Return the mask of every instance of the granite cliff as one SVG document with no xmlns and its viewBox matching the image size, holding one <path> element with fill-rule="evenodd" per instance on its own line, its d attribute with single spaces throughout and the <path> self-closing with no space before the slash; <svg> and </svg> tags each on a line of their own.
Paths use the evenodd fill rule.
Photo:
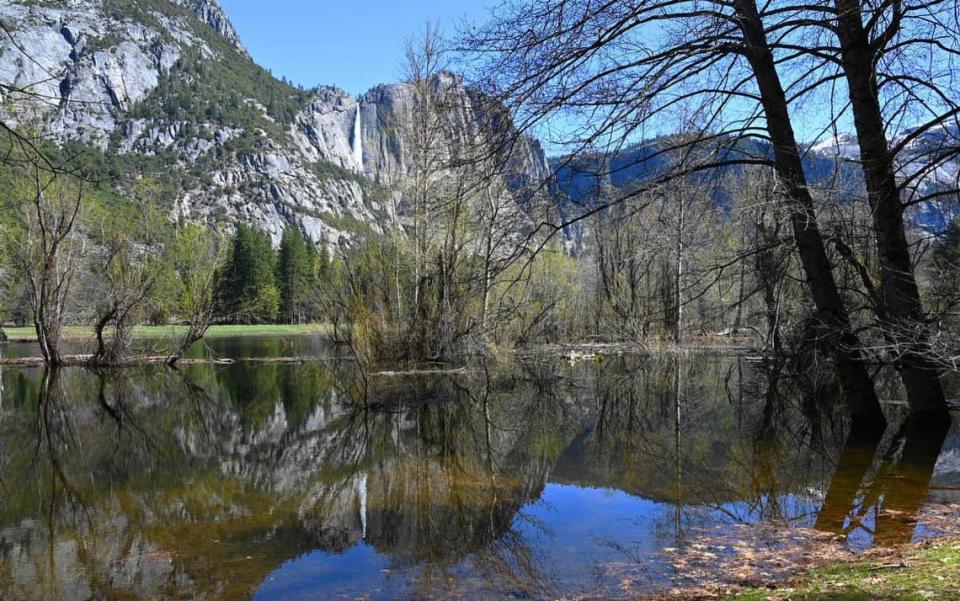
<svg viewBox="0 0 960 601">
<path fill-rule="evenodd" d="M 305 90 L 278 79 L 254 63 L 217 0 L 66 0 L 57 2 L 17 0 L 0 6 L 0 17 L 7 32 L 0 39 L 0 114 L 6 123 L 37 131 L 54 143 L 96 154 L 98 163 L 111 164 L 119 193 L 127 194 L 144 180 L 155 182 L 174 220 L 202 220 L 225 228 L 238 221 L 254 223 L 278 240 L 285 226 L 296 225 L 316 241 L 333 240 L 362 228 L 381 230 L 398 208 L 399 190 L 409 169 L 409 151 L 403 137 L 403 123 L 411 117 L 413 91 L 408 83 L 381 84 L 358 98 L 331 86 Z M 468 139 L 484 115 L 477 95 L 455 76 L 444 73 L 436 82 L 459 100 L 453 129 Z M 546 179 L 550 170 L 539 144 L 527 139 L 511 157 L 511 183 Z"/>
</svg>

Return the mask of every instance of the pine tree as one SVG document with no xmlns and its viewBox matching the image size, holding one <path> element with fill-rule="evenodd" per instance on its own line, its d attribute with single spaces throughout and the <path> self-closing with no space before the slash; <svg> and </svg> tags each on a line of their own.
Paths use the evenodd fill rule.
<svg viewBox="0 0 960 601">
<path fill-rule="evenodd" d="M 302 323 L 306 317 L 309 294 L 316 284 L 315 270 L 316 250 L 312 242 L 306 239 L 297 227 L 289 227 L 284 230 L 279 252 L 277 274 L 280 290 L 282 318 L 291 323 Z"/>
<path fill-rule="evenodd" d="M 315 251 L 317 254 L 315 265 L 315 272 L 318 285 L 322 283 L 329 283 L 332 267 L 332 261 L 329 250 L 327 240 L 325 237 L 320 240 L 319 250 Z"/>
<path fill-rule="evenodd" d="M 219 298 L 225 314 L 232 316 L 235 321 L 247 323 L 262 323 L 275 321 L 279 307 L 280 295 L 276 279 L 276 268 L 277 260 L 269 236 L 257 228 L 247 225 L 239 224 L 232 241 L 225 269 L 220 280 Z"/>
</svg>

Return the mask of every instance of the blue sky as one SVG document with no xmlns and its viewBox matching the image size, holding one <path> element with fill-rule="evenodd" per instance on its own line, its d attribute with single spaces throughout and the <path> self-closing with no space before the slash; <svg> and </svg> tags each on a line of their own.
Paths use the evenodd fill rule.
<svg viewBox="0 0 960 601">
<path fill-rule="evenodd" d="M 428 21 L 438 25 L 442 33 L 455 34 L 459 23 L 465 19 L 475 23 L 483 22 L 493 8 L 501 4 L 503 0 L 219 0 L 254 59 L 278 77 L 284 76 L 293 82 L 309 88 L 318 85 L 335 85 L 355 95 L 360 95 L 377 84 L 398 81 L 403 74 L 403 44 L 410 36 L 422 31 Z M 795 128 L 802 139 L 810 141 L 818 134 L 822 116 L 817 107 L 806 107 L 794 113 Z M 676 123 L 653 124 L 649 135 L 676 130 Z M 549 152 L 555 151 L 544 131 L 538 131 Z M 850 130 L 845 121 L 840 130 Z"/>
<path fill-rule="evenodd" d="M 220 0 L 254 59 L 279 77 L 284 76 L 295 83 L 310 87 L 320 84 L 336 85 L 353 94 L 365 92 L 374 85 L 398 80 L 402 72 L 402 50 L 405 39 L 423 28 L 428 20 L 439 25 L 442 31 L 453 33 L 461 18 L 483 19 L 497 2 L 493 0 Z"/>
</svg>

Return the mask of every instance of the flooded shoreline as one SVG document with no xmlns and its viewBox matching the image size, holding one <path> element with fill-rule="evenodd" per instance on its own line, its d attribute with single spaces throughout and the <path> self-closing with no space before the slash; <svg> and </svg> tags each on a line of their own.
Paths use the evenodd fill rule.
<svg viewBox="0 0 960 601">
<path fill-rule="evenodd" d="M 931 438 L 893 428 L 882 442 L 851 441 L 835 385 L 776 375 L 738 357 L 697 354 L 694 359 L 621 356 L 572 363 L 559 356 L 491 370 L 409 374 L 365 381 L 351 362 L 328 361 L 293 364 L 266 360 L 317 349 L 312 341 L 223 340 L 218 355 L 261 357 L 264 362 L 186 365 L 176 371 L 151 366 L 109 374 L 81 370 L 3 369 L 0 426 L 0 595 L 28 599 L 184 597 L 218 599 L 368 598 L 373 599 L 614 597 L 665 593 L 698 581 L 786 577 L 799 564 L 765 565 L 762 554 L 795 546 L 800 561 L 821 536 L 844 554 L 946 534 L 954 520 L 937 512 L 960 500 L 960 435 L 955 427 Z"/>
</svg>

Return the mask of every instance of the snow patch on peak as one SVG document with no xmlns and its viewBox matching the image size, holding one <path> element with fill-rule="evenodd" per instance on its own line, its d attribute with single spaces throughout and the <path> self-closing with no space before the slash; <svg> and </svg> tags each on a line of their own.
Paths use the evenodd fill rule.
<svg viewBox="0 0 960 601">
<path fill-rule="evenodd" d="M 827 156 L 851 159 L 858 159 L 860 155 L 859 148 L 856 137 L 850 134 L 837 134 L 839 135 L 817 142 L 810 147 L 811 151 Z"/>
</svg>

